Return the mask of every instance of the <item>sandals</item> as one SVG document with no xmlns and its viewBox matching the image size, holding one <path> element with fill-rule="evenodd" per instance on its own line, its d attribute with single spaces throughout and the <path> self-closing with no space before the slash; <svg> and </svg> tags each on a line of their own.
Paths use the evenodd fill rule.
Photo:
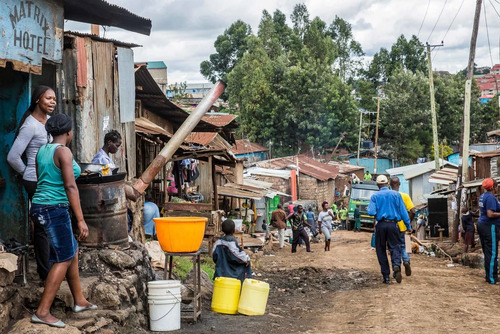
<svg viewBox="0 0 500 334">
<path fill-rule="evenodd" d="M 53 327 L 61 328 L 65 328 L 66 324 L 63 321 L 59 320 L 55 322 L 48 322 L 38 318 L 36 314 L 33 314 L 31 318 L 31 322 L 33 323 L 40 324 L 44 324 Z"/>
</svg>

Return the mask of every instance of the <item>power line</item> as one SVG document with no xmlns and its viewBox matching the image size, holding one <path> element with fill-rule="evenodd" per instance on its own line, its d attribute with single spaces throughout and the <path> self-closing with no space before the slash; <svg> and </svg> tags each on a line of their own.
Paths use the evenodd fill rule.
<svg viewBox="0 0 500 334">
<path fill-rule="evenodd" d="M 418 32 L 417 37 L 419 37 L 420 32 L 423 25 L 428 12 L 429 7 L 430 5 L 430 1 L 432 0 L 429 0 L 428 3 L 424 16 L 422 21 Z"/>
<path fill-rule="evenodd" d="M 448 28 L 442 40 L 444 41 L 449 31 L 458 15 L 465 1 L 466 0 L 462 0 L 462 1 L 459 8 Z"/>
<path fill-rule="evenodd" d="M 443 38 L 442 39 L 443 43 L 445 41 L 446 37 L 452 26 L 455 20 L 460 12 L 463 5 L 465 1 L 466 0 L 462 0 L 462 1 L 459 7 L 448 28 Z M 432 60 L 434 61 L 436 56 L 440 49 L 437 49 L 433 56 Z M 490 0 L 489 0 L 490 2 L 492 1 Z"/>
<path fill-rule="evenodd" d="M 434 30 L 438 23 L 441 16 L 448 1 L 449 0 L 446 0 L 437 19 L 435 25 L 434 25 L 432 30 L 428 38 L 427 37 L 427 42 L 428 42 L 431 36 L 434 31 Z"/>
<path fill-rule="evenodd" d="M 498 11 L 497 11 L 495 7 L 491 1 L 492 0 L 489 0 L 490 3 L 494 10 L 498 17 L 499 16 L 500 18 L 500 15 Z M 497 0 L 494 1 L 500 4 L 500 2 Z"/>
<path fill-rule="evenodd" d="M 487 19 L 487 15 L 485 3 L 484 1 L 483 3 L 484 17 L 485 21 L 487 36 L 489 51 L 491 63 L 491 64 L 493 68 L 493 60 L 491 51 L 491 47 L 489 35 L 489 31 Z"/>
</svg>

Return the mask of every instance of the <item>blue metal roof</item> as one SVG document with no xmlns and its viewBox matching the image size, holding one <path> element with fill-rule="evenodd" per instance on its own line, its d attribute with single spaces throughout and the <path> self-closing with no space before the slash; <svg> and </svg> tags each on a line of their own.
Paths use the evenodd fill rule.
<svg viewBox="0 0 500 334">
<path fill-rule="evenodd" d="M 167 68 L 166 64 L 162 61 L 148 61 L 147 64 L 147 68 L 150 69 L 160 69 Z"/>
</svg>

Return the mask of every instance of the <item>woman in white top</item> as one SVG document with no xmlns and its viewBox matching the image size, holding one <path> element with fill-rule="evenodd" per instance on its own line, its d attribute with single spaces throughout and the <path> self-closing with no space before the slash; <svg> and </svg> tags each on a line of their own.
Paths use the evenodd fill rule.
<svg viewBox="0 0 500 334">
<path fill-rule="evenodd" d="M 35 161 L 39 148 L 48 143 L 48 136 L 45 128 L 45 124 L 51 113 L 55 110 L 56 104 L 56 98 L 54 90 L 46 86 L 38 86 L 33 92 L 30 106 L 23 117 L 16 133 L 15 140 L 7 156 L 7 160 L 12 168 L 22 175 L 23 179 L 23 185 L 28 195 L 29 202 L 35 193 L 37 185 L 37 178 Z M 49 256 L 49 247 L 47 237 L 43 227 L 38 224 L 34 224 L 34 246 L 37 265 L 37 271 L 42 281 L 46 279 L 51 266 L 48 260 Z M 23 159 L 24 155 L 26 159 L 26 165 Z"/>
<path fill-rule="evenodd" d="M 330 251 L 331 236 L 332 228 L 332 224 L 334 217 L 333 212 L 332 210 L 328 208 L 328 203 L 329 202 L 325 201 L 322 204 L 322 211 L 319 213 L 318 218 L 318 223 L 320 232 L 318 233 L 323 233 L 325 236 L 325 251 Z"/>
</svg>

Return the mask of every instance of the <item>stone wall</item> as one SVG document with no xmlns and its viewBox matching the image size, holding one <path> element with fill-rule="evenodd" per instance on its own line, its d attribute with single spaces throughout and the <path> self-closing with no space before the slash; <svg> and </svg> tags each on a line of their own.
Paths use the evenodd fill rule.
<svg viewBox="0 0 500 334">
<path fill-rule="evenodd" d="M 147 282 L 155 279 L 155 273 L 151 266 L 149 253 L 141 243 L 132 242 L 129 249 L 123 250 L 80 248 L 79 253 L 79 260 L 80 278 L 83 294 L 91 302 L 98 306 L 98 310 L 79 313 L 75 313 L 70 311 L 74 304 L 70 289 L 66 282 L 63 282 L 57 294 L 52 307 L 53 314 L 62 319 L 67 325 L 66 330 L 74 330 L 87 333 L 97 333 L 120 328 L 126 332 L 132 332 L 139 333 L 148 326 Z M 33 333 L 43 329 L 48 326 L 29 324 L 29 314 L 22 314 L 24 309 L 35 310 L 39 303 L 43 289 L 38 287 L 38 282 L 30 280 L 25 288 L 16 284 L 0 289 L 0 332 L 4 332 L 1 323 L 8 323 L 8 315 L 15 319 L 23 319 L 14 324 L 10 333 Z M 13 301 L 4 302 L 8 298 Z M 11 298 L 12 291 L 16 292 Z M 16 312 L 15 308 L 21 309 Z"/>
</svg>

